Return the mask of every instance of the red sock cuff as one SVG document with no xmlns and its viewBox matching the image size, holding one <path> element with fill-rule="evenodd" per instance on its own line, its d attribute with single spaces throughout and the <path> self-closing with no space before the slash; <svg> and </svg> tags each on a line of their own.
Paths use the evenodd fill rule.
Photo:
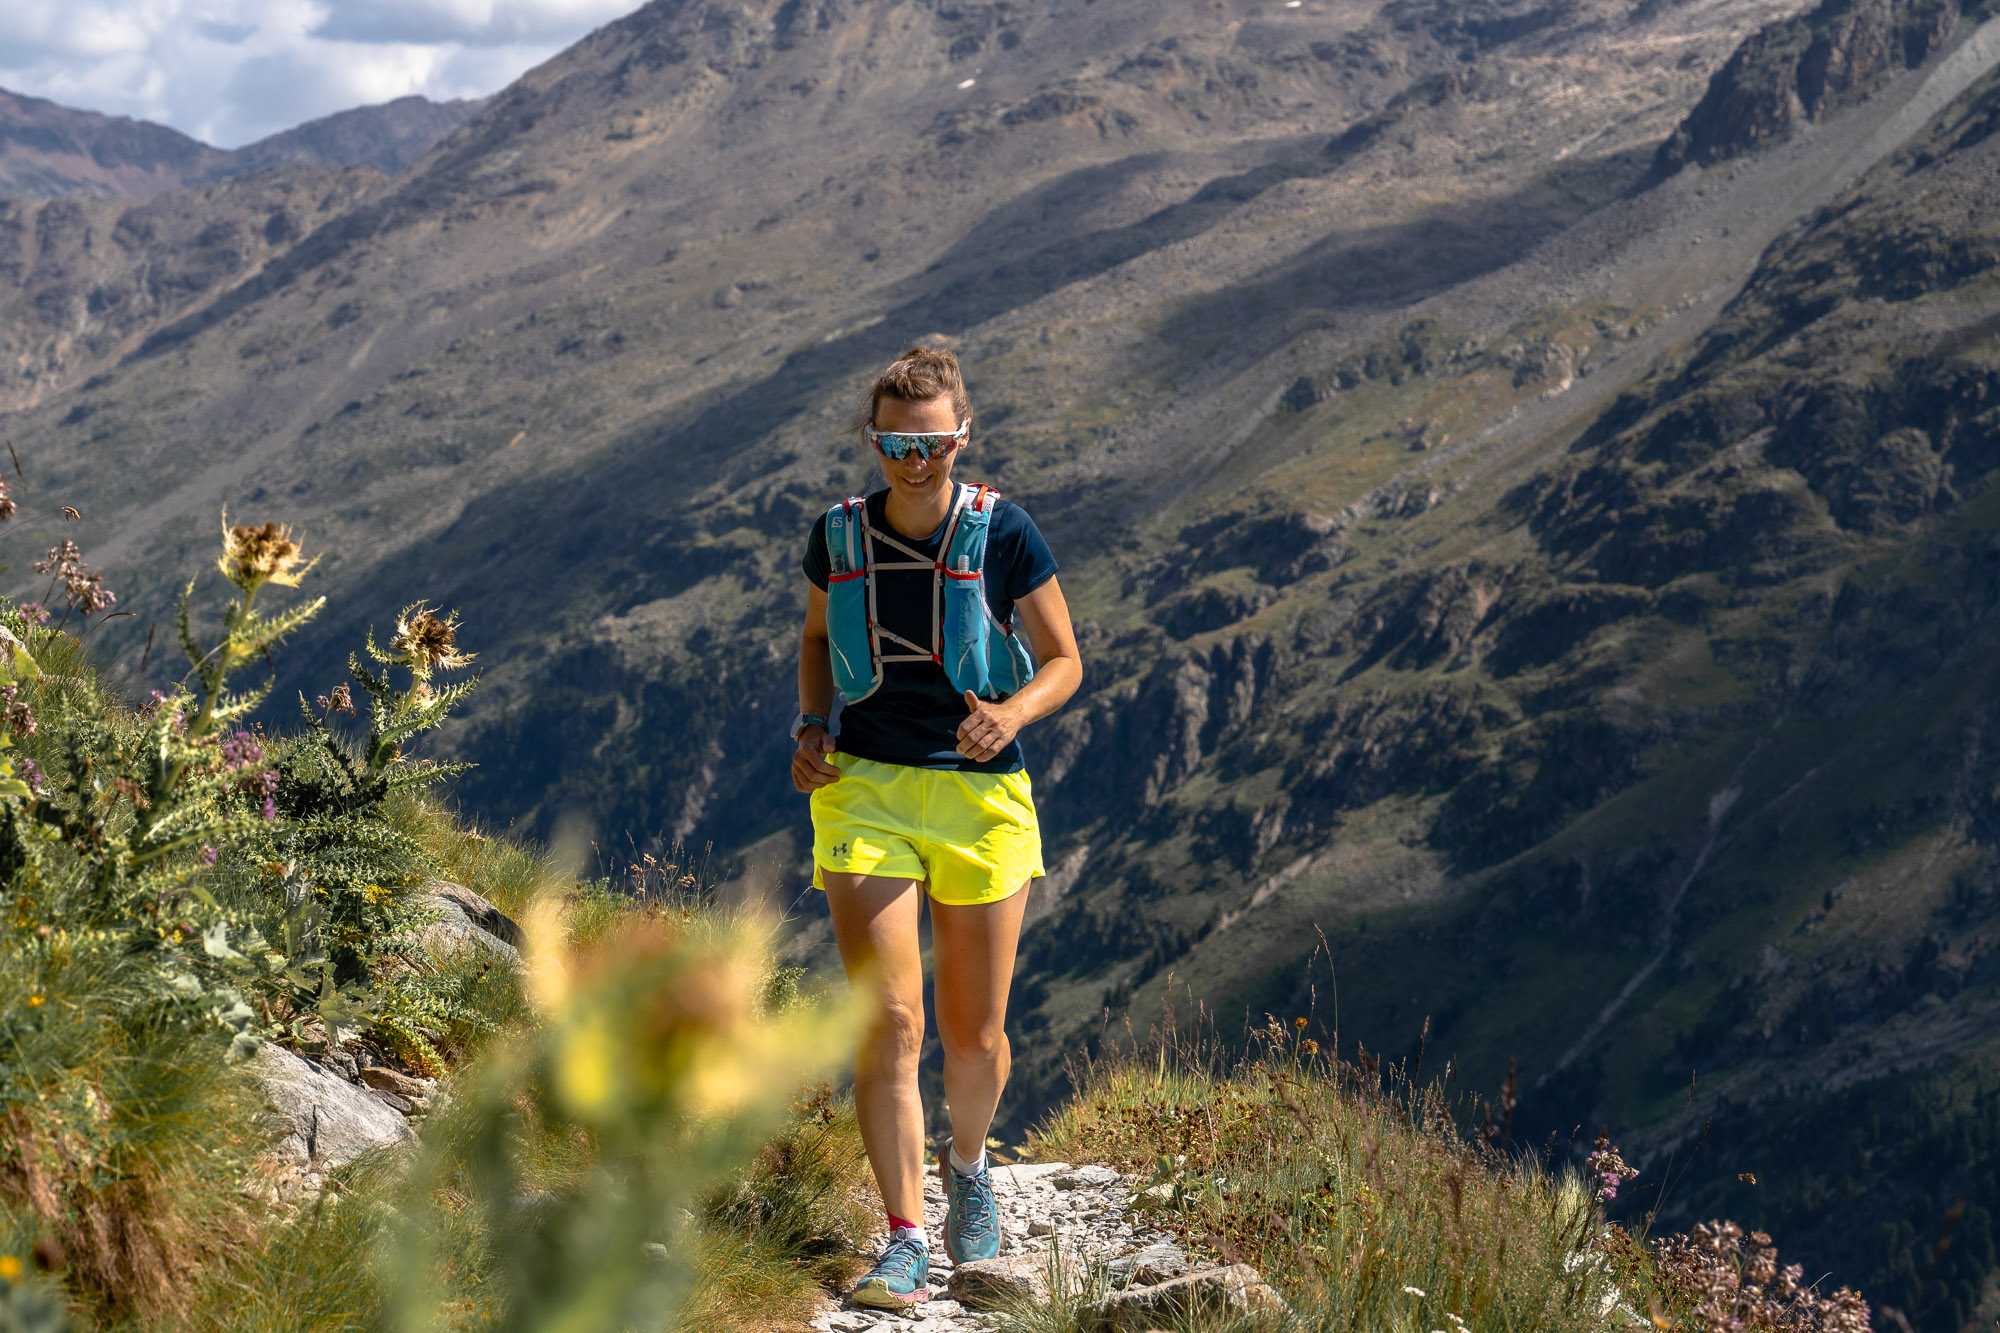
<svg viewBox="0 0 2000 1333">
<path fill-rule="evenodd" d="M 886 1214 L 889 1227 L 892 1231 L 899 1228 L 923 1229 L 921 1224 L 901 1218 L 891 1212 Z"/>
</svg>

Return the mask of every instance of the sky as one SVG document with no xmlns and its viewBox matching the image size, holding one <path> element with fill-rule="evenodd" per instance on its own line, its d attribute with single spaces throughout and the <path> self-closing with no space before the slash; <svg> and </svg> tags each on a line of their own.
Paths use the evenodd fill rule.
<svg viewBox="0 0 2000 1333">
<path fill-rule="evenodd" d="M 414 93 L 440 100 L 489 95 L 590 31 L 639 7 L 641 0 L 0 0 L 0 87 L 87 110 L 161 122 L 216 146 L 230 149 L 313 118 Z"/>
</svg>

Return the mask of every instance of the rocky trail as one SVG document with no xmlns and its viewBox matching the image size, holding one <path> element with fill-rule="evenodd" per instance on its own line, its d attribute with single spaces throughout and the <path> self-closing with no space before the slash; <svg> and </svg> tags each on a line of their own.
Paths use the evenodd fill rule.
<svg viewBox="0 0 2000 1333">
<path fill-rule="evenodd" d="M 1249 1266 L 1196 1265 L 1175 1241 L 1132 1208 L 1136 1187 L 1110 1166 L 1034 1163 L 993 1167 L 992 1178 L 1002 1220 L 1000 1256 L 954 1267 L 944 1252 L 942 1231 L 946 1203 L 936 1171 L 926 1173 L 926 1220 L 931 1239 L 931 1300 L 904 1314 L 831 1304 L 808 1324 L 815 1333 L 854 1333 L 880 1327 L 915 1333 L 949 1333 L 1005 1327 L 1004 1309 L 1024 1301 L 1040 1305 L 1052 1300 L 1051 1283 L 1060 1285 L 1073 1300 L 1090 1291 L 1103 1327 L 1145 1330 L 1190 1309 L 1219 1314 L 1283 1311 L 1284 1300 Z"/>
</svg>

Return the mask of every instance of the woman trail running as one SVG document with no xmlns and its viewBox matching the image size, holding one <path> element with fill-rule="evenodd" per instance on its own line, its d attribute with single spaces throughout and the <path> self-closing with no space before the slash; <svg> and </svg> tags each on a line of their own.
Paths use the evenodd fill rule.
<svg viewBox="0 0 2000 1333">
<path fill-rule="evenodd" d="M 984 1146 L 1011 1063 L 1004 1018 L 1030 880 L 1045 873 L 1038 822 L 1018 733 L 1061 707 L 1079 687 L 1081 663 L 1053 554 L 1026 510 L 989 489 L 953 481 L 953 467 L 970 442 L 972 411 L 958 362 L 950 351 L 918 346 L 887 366 L 870 390 L 860 430 L 888 485 L 816 518 L 802 564 L 810 585 L 799 659 L 792 782 L 810 797 L 815 886 L 824 890 L 845 972 L 878 1001 L 856 1055 L 854 1093 L 861 1134 L 885 1207 L 889 1235 L 877 1261 L 851 1292 L 856 1304 L 895 1310 L 929 1299 L 929 1255 L 922 1184 L 924 1129 L 917 1074 L 924 1033 L 919 918 L 928 901 L 937 971 L 933 986 L 951 1131 L 937 1164 L 947 1201 L 943 1240 L 953 1264 L 996 1255 L 1001 1235 Z M 837 684 L 844 701 L 837 737 L 828 730 Z"/>
</svg>

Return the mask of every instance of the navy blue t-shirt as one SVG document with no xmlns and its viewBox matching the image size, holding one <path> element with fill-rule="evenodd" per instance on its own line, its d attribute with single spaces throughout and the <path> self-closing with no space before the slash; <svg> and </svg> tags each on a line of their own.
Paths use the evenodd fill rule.
<svg viewBox="0 0 2000 1333">
<path fill-rule="evenodd" d="M 1018 738 L 985 763 L 973 761 L 957 752 L 957 728 L 970 712 L 941 665 L 923 662 L 884 662 L 882 685 L 863 701 L 842 706 L 837 736 L 838 750 L 878 762 L 989 773 L 1015 772 L 1025 764 Z M 1007 623 L 1016 600 L 1026 596 L 1058 571 L 1057 563 L 1042 535 L 1024 508 L 1002 497 L 990 518 L 984 570 L 987 600 L 997 620 Z M 932 643 L 934 574 L 921 569 L 879 569 L 874 573 L 879 623 L 917 644 Z M 879 562 L 910 559 L 878 538 L 885 531 L 931 560 L 937 557 L 949 515 L 923 540 L 909 538 L 887 524 L 887 489 L 867 495 L 868 521 L 878 535 L 874 558 Z M 822 513 L 814 519 L 801 566 L 815 586 L 826 590 L 831 570 Z M 903 651 L 885 639 L 889 652 Z"/>
</svg>

